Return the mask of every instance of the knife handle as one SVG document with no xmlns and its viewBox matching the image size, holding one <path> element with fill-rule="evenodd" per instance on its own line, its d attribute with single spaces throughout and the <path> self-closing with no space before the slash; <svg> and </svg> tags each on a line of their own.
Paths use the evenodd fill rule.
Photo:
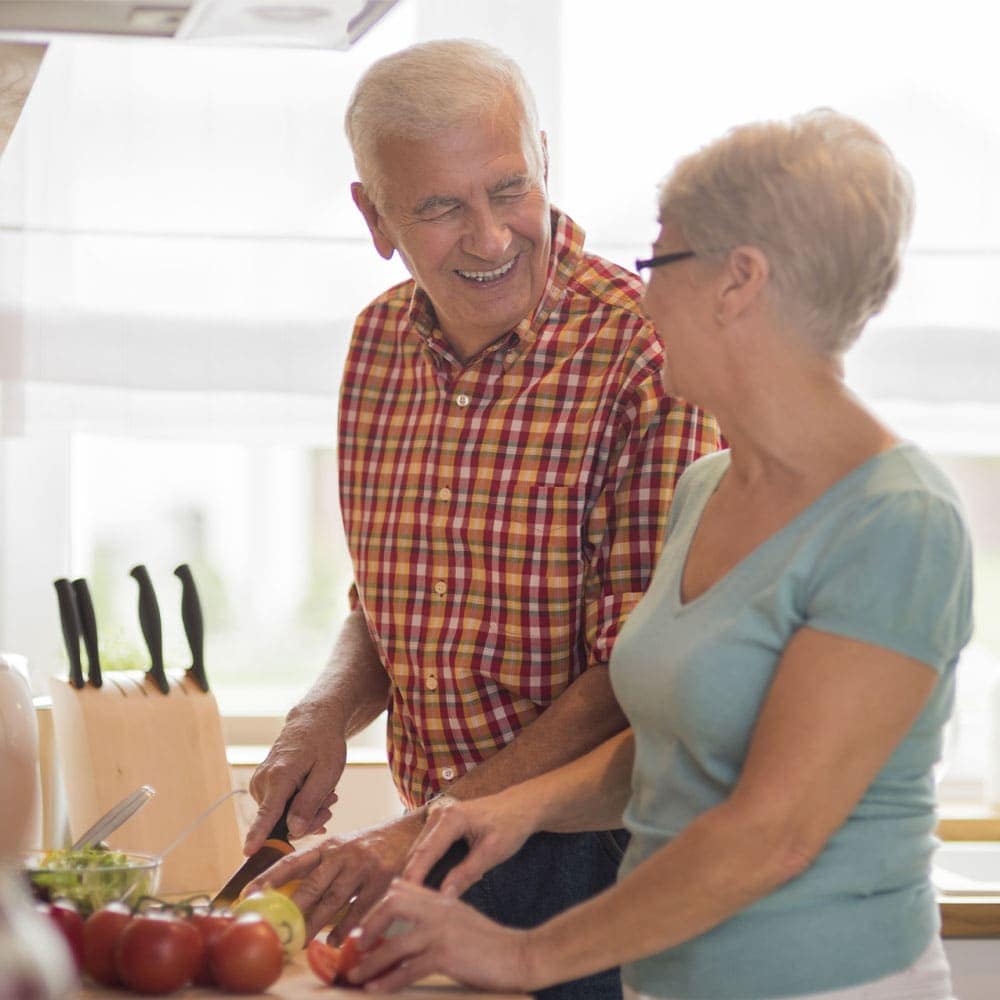
<svg viewBox="0 0 1000 1000">
<path fill-rule="evenodd" d="M 137 565 L 129 573 L 136 581 L 139 588 L 138 611 L 141 627 L 151 658 L 151 666 L 148 672 L 159 689 L 164 694 L 169 694 L 169 686 L 165 671 L 162 650 L 162 629 L 159 608 L 154 588 L 145 565 Z"/>
<path fill-rule="evenodd" d="M 80 651 L 80 625 L 76 603 L 70 581 L 64 577 L 53 582 L 57 593 L 62 630 L 70 666 L 69 681 L 74 688 L 81 689 L 85 686 Z"/>
<path fill-rule="evenodd" d="M 174 574 L 180 579 L 182 587 L 181 610 L 183 624 L 192 655 L 192 665 L 187 671 L 204 693 L 209 690 L 203 655 L 204 635 L 203 617 L 199 596 L 191 570 L 187 564 L 181 564 L 174 570 Z"/>
<path fill-rule="evenodd" d="M 72 583 L 84 643 L 87 653 L 88 664 L 87 679 L 91 685 L 98 688 L 102 687 L 102 674 L 99 655 L 98 637 L 95 613 L 89 589 L 85 579 L 79 578 Z"/>
</svg>

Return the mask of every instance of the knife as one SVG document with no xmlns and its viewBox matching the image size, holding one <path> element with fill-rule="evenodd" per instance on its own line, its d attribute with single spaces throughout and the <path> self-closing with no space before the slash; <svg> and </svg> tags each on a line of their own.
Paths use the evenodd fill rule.
<svg viewBox="0 0 1000 1000">
<path fill-rule="evenodd" d="M 76 690 L 85 686 L 80 651 L 80 623 L 74 594 L 70 581 L 64 577 L 54 581 L 58 599 L 62 630 L 70 665 L 69 682 Z"/>
<path fill-rule="evenodd" d="M 88 662 L 87 680 L 93 686 L 99 689 L 102 685 L 102 674 L 100 662 L 96 618 L 88 585 L 83 577 L 72 582 L 72 587 L 75 598 L 79 620 Z"/>
<path fill-rule="evenodd" d="M 169 694 L 169 683 L 165 672 L 162 651 L 162 629 L 159 608 L 154 588 L 145 565 L 136 565 L 129 573 L 136 581 L 139 588 L 138 611 L 142 631 L 151 656 L 151 666 L 148 671 L 154 682 L 163 694 Z"/>
<path fill-rule="evenodd" d="M 289 841 L 287 821 L 291 800 L 289 798 L 281 815 L 261 847 L 250 856 L 212 899 L 210 904 L 211 908 L 228 907 L 234 904 L 247 884 L 270 867 L 281 858 L 294 850 Z"/>
<path fill-rule="evenodd" d="M 117 803 L 103 815 L 72 844 L 71 850 L 80 850 L 97 845 L 134 815 L 156 792 L 150 785 L 144 785 Z"/>
<path fill-rule="evenodd" d="M 203 645 L 204 635 L 202 611 L 198 593 L 192 573 L 187 564 L 181 564 L 174 570 L 174 574 L 180 579 L 182 587 L 181 609 L 183 624 L 192 655 L 192 664 L 186 671 L 193 679 L 204 693 L 209 690 L 203 655 Z"/>
</svg>

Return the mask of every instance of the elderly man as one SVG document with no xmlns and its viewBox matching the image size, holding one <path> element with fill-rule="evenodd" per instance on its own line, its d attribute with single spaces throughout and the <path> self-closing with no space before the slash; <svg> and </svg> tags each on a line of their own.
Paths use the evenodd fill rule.
<svg viewBox="0 0 1000 1000">
<path fill-rule="evenodd" d="M 330 817 L 349 737 L 387 708 L 389 760 L 407 813 L 382 827 L 292 855 L 267 872 L 272 883 L 303 879 L 295 893 L 313 932 L 338 917 L 339 936 L 383 893 L 424 822 L 429 801 L 443 791 L 462 799 L 494 791 L 574 759 L 626 725 L 609 685 L 606 666 L 615 635 L 646 587 L 659 547 L 675 482 L 688 463 L 719 445 L 715 422 L 663 391 L 663 348 L 640 311 L 641 284 L 633 275 L 584 251 L 581 229 L 548 203 L 545 147 L 532 97 L 516 64 L 487 45 L 446 40 L 413 47 L 374 64 L 358 84 L 347 111 L 347 129 L 360 179 L 351 190 L 382 258 L 398 252 L 413 278 L 378 297 L 358 318 L 344 376 L 339 425 L 340 501 L 355 572 L 354 609 L 321 677 L 294 710 L 250 787 L 261 806 L 245 848 L 260 844 L 292 795 L 288 826 L 295 837 L 317 829 Z M 574 835 L 539 834 L 517 856 L 473 887 L 466 899 L 501 922 L 529 927 L 613 882 L 624 841 L 619 830 Z M 621 995 L 613 972 L 546 994 L 578 998 Z"/>
</svg>

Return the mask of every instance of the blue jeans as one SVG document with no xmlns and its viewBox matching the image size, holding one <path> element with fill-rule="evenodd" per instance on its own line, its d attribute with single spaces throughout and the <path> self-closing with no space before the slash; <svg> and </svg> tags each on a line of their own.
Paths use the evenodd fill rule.
<svg viewBox="0 0 1000 1000">
<path fill-rule="evenodd" d="M 624 830 L 571 834 L 540 833 L 531 837 L 517 854 L 490 871 L 463 896 L 464 901 L 503 925 L 524 928 L 532 927 L 613 885 L 629 837 Z M 545 989 L 536 994 L 539 1000 L 621 1000 L 622 993 L 618 967 L 585 978 Z"/>
</svg>

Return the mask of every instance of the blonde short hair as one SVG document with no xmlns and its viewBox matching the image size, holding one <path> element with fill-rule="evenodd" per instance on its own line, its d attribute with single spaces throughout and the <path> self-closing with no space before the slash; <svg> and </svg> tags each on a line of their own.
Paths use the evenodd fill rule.
<svg viewBox="0 0 1000 1000">
<path fill-rule="evenodd" d="M 373 203 L 381 207 L 384 192 L 378 157 L 380 142 L 388 136 L 422 140 L 499 110 L 506 98 L 512 98 L 520 112 L 525 154 L 533 174 L 541 184 L 544 177 L 545 160 L 534 97 L 517 63 L 492 46 L 475 40 L 451 39 L 417 44 L 374 62 L 362 76 L 352 93 L 345 116 L 345 128 L 360 179 Z"/>
<path fill-rule="evenodd" d="M 855 341 L 868 319 L 883 308 L 900 274 L 902 252 L 910 232 L 913 212 L 912 182 L 882 139 L 867 125 L 829 109 L 818 109 L 784 122 L 769 121 L 741 126 L 681 161 L 660 187 L 660 217 L 679 226 L 692 249 L 704 257 L 721 257 L 733 246 L 754 245 L 767 255 L 772 278 L 772 294 L 779 313 L 796 324 L 822 354 L 840 354 Z"/>
</svg>

